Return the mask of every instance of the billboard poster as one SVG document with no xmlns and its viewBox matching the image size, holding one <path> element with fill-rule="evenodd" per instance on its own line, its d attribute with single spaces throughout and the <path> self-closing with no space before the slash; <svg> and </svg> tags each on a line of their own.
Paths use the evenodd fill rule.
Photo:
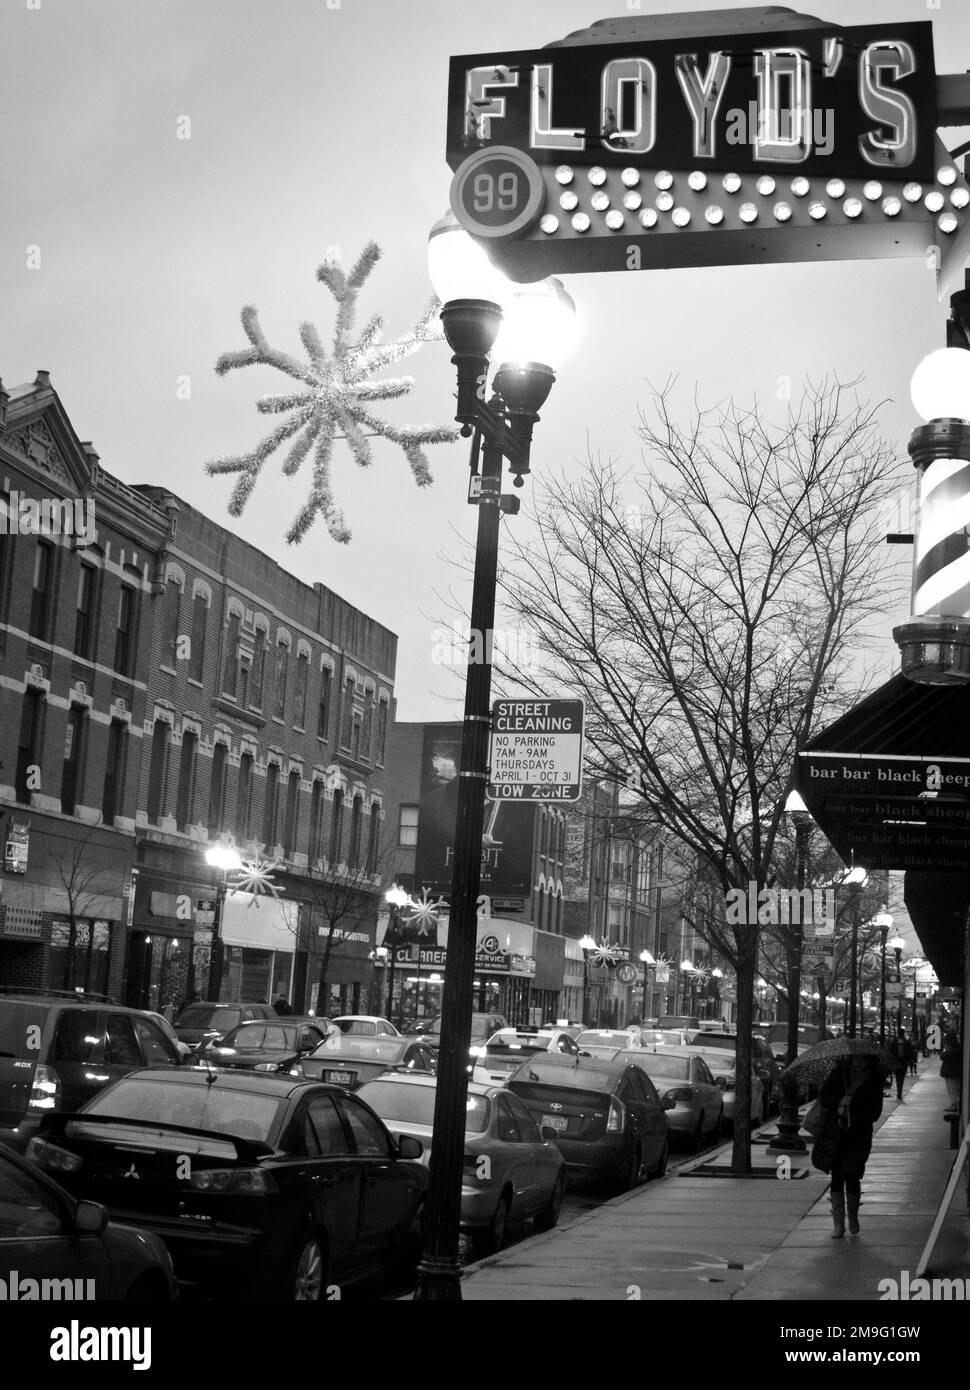
<svg viewBox="0 0 970 1390">
<path fill-rule="evenodd" d="M 415 888 L 446 896 L 450 894 L 454 867 L 454 845 L 459 779 L 461 726 L 451 723 L 425 726 L 415 866 Z M 503 801 L 486 803 L 481 866 L 481 892 L 492 896 L 527 897 L 531 892 L 532 853 L 536 806 Z"/>
</svg>

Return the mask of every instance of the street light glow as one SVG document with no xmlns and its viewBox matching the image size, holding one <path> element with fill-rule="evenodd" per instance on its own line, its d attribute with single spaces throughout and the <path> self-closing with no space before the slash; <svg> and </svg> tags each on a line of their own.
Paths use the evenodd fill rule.
<svg viewBox="0 0 970 1390">
<path fill-rule="evenodd" d="M 242 866 L 242 859 L 238 853 L 233 847 L 223 844 L 215 844 L 206 851 L 205 858 L 208 865 L 221 870 L 226 873 L 238 871 Z"/>
<path fill-rule="evenodd" d="M 435 224 L 429 234 L 428 257 L 429 276 L 436 295 L 444 303 L 458 300 L 477 299 L 503 305 L 514 288 L 511 281 L 492 263 L 482 246 L 462 228 L 450 211 Z"/>
<path fill-rule="evenodd" d="M 911 400 L 917 412 L 927 423 L 936 419 L 955 419 L 970 421 L 970 351 L 958 348 L 941 348 L 926 355 L 915 369 L 911 382 Z"/>
</svg>

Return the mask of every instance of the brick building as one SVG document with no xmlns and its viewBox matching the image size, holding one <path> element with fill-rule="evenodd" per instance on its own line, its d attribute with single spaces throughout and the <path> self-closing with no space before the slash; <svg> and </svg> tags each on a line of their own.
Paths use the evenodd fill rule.
<svg viewBox="0 0 970 1390">
<path fill-rule="evenodd" d="M 18 843 L 28 835 L 26 873 L 5 872 L 0 925 L 0 981 L 106 989 L 134 1004 L 162 1009 L 208 984 L 207 925 L 219 911 L 222 943 L 221 997 L 290 998 L 296 1008 L 357 1009 L 368 1002 L 382 865 L 383 761 L 393 695 L 395 635 L 320 584 L 309 586 L 160 486 L 124 486 L 100 468 L 94 449 L 78 441 L 45 372 L 33 384 L 0 394 L 0 460 L 8 511 L 20 509 L 0 541 L 0 641 L 2 648 L 0 784 L 11 870 L 24 858 Z M 81 499 L 90 504 L 92 536 L 23 533 L 21 498 Z M 234 845 L 244 860 L 271 867 L 273 892 L 223 894 L 205 851 L 220 840 Z"/>
</svg>

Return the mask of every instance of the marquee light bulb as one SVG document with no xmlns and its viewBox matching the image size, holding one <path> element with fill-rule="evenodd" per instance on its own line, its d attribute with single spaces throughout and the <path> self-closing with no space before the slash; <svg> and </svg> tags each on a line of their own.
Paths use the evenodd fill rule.
<svg viewBox="0 0 970 1390">
<path fill-rule="evenodd" d="M 707 222 L 711 225 L 717 225 L 724 221 L 724 213 L 721 207 L 717 205 L 711 205 L 705 211 L 705 217 Z"/>
<path fill-rule="evenodd" d="M 594 166 L 589 169 L 587 176 L 589 182 L 595 186 L 601 186 L 606 180 L 607 175 L 605 169 L 600 166 Z"/>
<path fill-rule="evenodd" d="M 844 181 L 839 178 L 831 178 L 826 184 L 826 192 L 832 199 L 840 199 L 845 195 L 846 187 Z"/>
<path fill-rule="evenodd" d="M 953 206 L 959 209 L 965 208 L 970 202 L 970 190 L 964 187 L 954 188 L 950 195 L 950 201 Z"/>
<path fill-rule="evenodd" d="M 669 171 L 663 170 L 655 174 L 654 183 L 657 188 L 663 190 L 669 189 L 674 184 L 673 176 Z"/>
<path fill-rule="evenodd" d="M 639 184 L 640 180 L 640 171 L 635 168 L 629 167 L 623 169 L 621 173 L 621 181 L 627 188 L 632 188 Z"/>
<path fill-rule="evenodd" d="M 703 191 L 707 185 L 707 176 L 703 171 L 695 170 L 690 173 L 688 177 L 688 184 L 691 189 L 695 191 Z"/>
<path fill-rule="evenodd" d="M 555 172 L 555 177 L 558 182 L 563 185 L 567 185 L 573 181 L 574 175 L 573 169 L 567 165 L 559 165 Z"/>
<path fill-rule="evenodd" d="M 688 209 L 682 207 L 678 207 L 673 210 L 672 216 L 672 220 L 675 226 L 682 228 L 687 226 L 691 220 L 691 215 Z"/>
<path fill-rule="evenodd" d="M 738 192 L 741 187 L 742 182 L 740 176 L 735 173 L 729 173 L 724 175 L 722 182 L 722 186 L 725 191 L 731 194 Z"/>
<path fill-rule="evenodd" d="M 662 192 L 657 195 L 655 200 L 657 208 L 661 211 L 670 211 L 674 203 L 674 199 L 672 194 L 668 192 Z"/>
<path fill-rule="evenodd" d="M 758 208 L 752 203 L 748 202 L 742 204 L 739 210 L 739 216 L 742 221 L 746 223 L 752 223 L 758 218 Z"/>
</svg>

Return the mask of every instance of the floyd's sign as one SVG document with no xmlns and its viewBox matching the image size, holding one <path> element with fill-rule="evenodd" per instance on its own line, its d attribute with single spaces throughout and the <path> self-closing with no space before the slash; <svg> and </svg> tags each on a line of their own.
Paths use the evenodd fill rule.
<svg viewBox="0 0 970 1390">
<path fill-rule="evenodd" d="M 536 163 L 619 166 L 648 162 L 658 168 L 802 173 L 846 176 L 932 177 L 935 125 L 935 80 L 931 23 L 919 22 L 885 27 L 822 27 L 685 40 L 587 44 L 452 58 L 450 66 L 448 160 L 454 170 L 472 153 L 495 145 L 527 153 Z"/>
<path fill-rule="evenodd" d="M 937 87 L 930 22 L 844 27 L 820 21 L 775 10 L 714 11 L 708 36 L 700 14 L 618 22 L 606 36 L 593 30 L 546 48 L 452 58 L 450 73 L 447 157 L 452 168 L 451 207 L 461 226 L 488 245 L 491 258 L 515 281 L 538 280 L 549 274 L 687 266 L 920 256 L 935 268 L 940 295 L 970 253 L 970 189 L 938 136 Z"/>
</svg>

